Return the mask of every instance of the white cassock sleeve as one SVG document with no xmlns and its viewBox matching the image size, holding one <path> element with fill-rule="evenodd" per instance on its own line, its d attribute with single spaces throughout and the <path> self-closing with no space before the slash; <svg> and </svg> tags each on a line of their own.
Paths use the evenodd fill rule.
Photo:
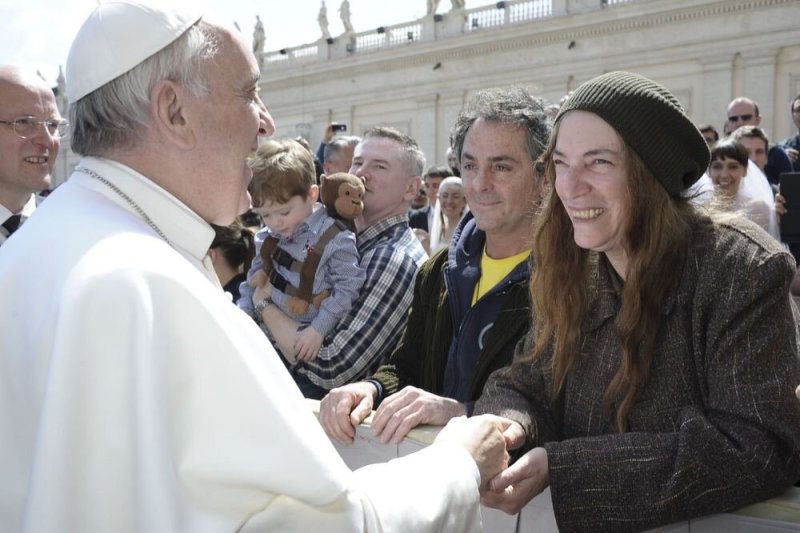
<svg viewBox="0 0 800 533">
<path fill-rule="evenodd" d="M 258 327 L 195 270 L 182 264 L 181 258 L 146 256 L 105 272 L 75 272 L 64 288 L 37 437 L 27 504 L 27 531 L 136 532 L 181 531 L 196 533 L 209 531 L 480 531 L 479 498 L 471 456 L 455 445 L 435 445 L 412 456 L 350 472 L 326 437 L 284 367 Z"/>
</svg>

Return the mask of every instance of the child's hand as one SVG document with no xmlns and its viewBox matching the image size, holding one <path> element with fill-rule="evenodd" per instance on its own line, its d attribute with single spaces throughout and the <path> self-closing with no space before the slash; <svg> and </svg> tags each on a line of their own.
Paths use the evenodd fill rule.
<svg viewBox="0 0 800 533">
<path fill-rule="evenodd" d="M 295 342 L 295 347 L 297 360 L 304 361 L 312 361 L 317 357 L 323 341 L 323 336 L 312 327 L 309 326 L 298 333 Z"/>
<path fill-rule="evenodd" d="M 265 299 L 270 299 L 273 287 L 271 283 L 267 280 L 264 284 L 256 287 L 253 293 L 252 297 L 252 301 L 254 306 Z"/>
<path fill-rule="evenodd" d="M 312 304 L 316 309 L 320 309 L 322 303 L 324 299 L 330 296 L 330 290 L 326 289 L 314 296 Z"/>
<path fill-rule="evenodd" d="M 285 305 L 287 309 L 292 316 L 298 317 L 306 313 L 308 309 L 309 304 L 304 300 L 295 296 L 291 296 L 286 299 Z"/>
<path fill-rule="evenodd" d="M 268 282 L 268 278 L 266 274 L 263 270 L 258 270 L 246 281 L 251 288 L 255 289 L 262 286 Z"/>
</svg>

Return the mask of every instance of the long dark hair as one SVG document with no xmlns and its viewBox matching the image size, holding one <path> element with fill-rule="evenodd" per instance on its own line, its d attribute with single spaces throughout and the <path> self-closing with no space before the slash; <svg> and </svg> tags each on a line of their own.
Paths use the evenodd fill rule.
<svg viewBox="0 0 800 533">
<path fill-rule="evenodd" d="M 615 323 L 622 348 L 622 364 L 606 390 L 604 404 L 609 413 L 617 406 L 614 414 L 617 431 L 624 432 L 628 412 L 647 381 L 660 324 L 660 307 L 667 292 L 677 281 L 689 250 L 691 234 L 701 217 L 683 196 L 669 194 L 634 151 L 621 140 L 624 148 L 625 170 L 628 176 L 628 195 L 631 207 L 625 229 L 628 263 L 620 311 Z M 582 344 L 581 324 L 594 297 L 599 254 L 579 247 L 574 241 L 572 224 L 564 207 L 554 190 L 555 170 L 552 157 L 558 133 L 557 125 L 543 156 L 545 177 L 548 186 L 542 210 L 535 223 L 533 253 L 535 262 L 530 287 L 533 315 L 534 348 L 531 354 L 516 365 L 552 353 L 552 358 L 547 364 L 553 380 L 553 402 L 564 392 L 566 380 Z"/>
</svg>

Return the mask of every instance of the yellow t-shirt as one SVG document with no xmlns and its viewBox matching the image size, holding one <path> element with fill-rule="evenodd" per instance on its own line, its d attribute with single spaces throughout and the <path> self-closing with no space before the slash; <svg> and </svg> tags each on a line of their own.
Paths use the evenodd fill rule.
<svg viewBox="0 0 800 533">
<path fill-rule="evenodd" d="M 500 259 L 494 259 L 488 256 L 484 246 L 480 264 L 481 276 L 476 284 L 472 301 L 473 306 L 482 296 L 488 292 L 503 279 L 519 264 L 523 261 L 527 260 L 532 250 L 526 250 L 516 255 Z"/>
</svg>

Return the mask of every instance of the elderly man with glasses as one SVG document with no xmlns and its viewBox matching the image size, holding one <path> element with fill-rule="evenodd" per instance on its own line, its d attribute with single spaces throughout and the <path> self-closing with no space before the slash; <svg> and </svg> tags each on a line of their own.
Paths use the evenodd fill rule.
<svg viewBox="0 0 800 533">
<path fill-rule="evenodd" d="M 52 90 L 39 78 L 12 66 L 0 65 L 0 247 L 32 213 L 36 206 L 35 194 L 49 188 L 53 168 L 59 148 L 60 138 L 68 124 L 60 116 Z"/>
</svg>

